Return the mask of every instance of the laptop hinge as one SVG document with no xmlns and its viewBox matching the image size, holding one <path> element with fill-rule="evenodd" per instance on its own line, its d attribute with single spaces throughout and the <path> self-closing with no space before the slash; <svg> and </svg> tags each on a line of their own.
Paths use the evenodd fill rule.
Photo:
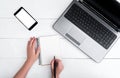
<svg viewBox="0 0 120 78">
<path fill-rule="evenodd" d="M 82 0 L 77 0 L 77 1 L 82 3 L 84 1 Z"/>
<path fill-rule="evenodd" d="M 118 28 L 117 32 L 120 32 L 120 29 Z"/>
</svg>

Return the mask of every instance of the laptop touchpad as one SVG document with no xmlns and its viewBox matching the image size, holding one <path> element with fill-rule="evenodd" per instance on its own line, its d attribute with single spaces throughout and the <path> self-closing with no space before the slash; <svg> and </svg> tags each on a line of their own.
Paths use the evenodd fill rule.
<svg viewBox="0 0 120 78">
<path fill-rule="evenodd" d="M 81 33 L 79 29 L 73 28 L 69 31 L 69 32 L 65 34 L 67 37 L 68 38 L 73 41 L 73 42 L 79 46 L 85 39 L 85 36 Z"/>
</svg>

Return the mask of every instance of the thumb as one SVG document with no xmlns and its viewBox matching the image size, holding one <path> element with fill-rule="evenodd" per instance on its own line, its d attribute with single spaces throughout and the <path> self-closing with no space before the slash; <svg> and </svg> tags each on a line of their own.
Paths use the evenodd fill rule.
<svg viewBox="0 0 120 78">
<path fill-rule="evenodd" d="M 40 47 L 38 46 L 36 51 L 36 55 L 39 56 L 40 51 Z"/>
<path fill-rule="evenodd" d="M 54 58 L 51 62 L 51 68 L 53 71 L 54 67 Z"/>
</svg>

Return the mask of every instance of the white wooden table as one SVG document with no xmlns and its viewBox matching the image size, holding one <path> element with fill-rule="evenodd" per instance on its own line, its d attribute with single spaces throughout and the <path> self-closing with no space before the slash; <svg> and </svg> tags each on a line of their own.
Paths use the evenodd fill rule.
<svg viewBox="0 0 120 78">
<path fill-rule="evenodd" d="M 44 36 L 55 35 L 59 34 L 55 32 L 52 28 L 52 26 L 57 19 L 62 13 L 70 3 L 73 0 L 0 0 L 0 78 L 12 78 L 15 74 L 20 68 L 23 64 L 26 58 L 26 45 L 29 38 L 29 37 L 34 36 L 38 37 L 39 36 Z M 66 40 L 62 39 L 60 41 L 61 45 L 60 50 L 61 48 L 61 51 L 64 56 L 63 61 L 64 67 L 65 67 L 63 72 L 61 74 L 61 78 L 120 78 L 120 50 L 119 52 L 120 46 L 120 41 L 119 39 L 116 45 L 115 45 L 102 62 L 98 64 L 93 61 L 79 50 L 76 48 Z M 32 31 L 28 31 L 13 15 L 16 10 L 22 6 L 27 10 L 28 10 L 33 17 L 35 17 L 38 22 L 38 24 Z M 42 66 L 38 65 L 38 59 L 29 72 L 27 76 L 27 78 L 51 78 L 51 73 L 50 66 Z"/>
</svg>

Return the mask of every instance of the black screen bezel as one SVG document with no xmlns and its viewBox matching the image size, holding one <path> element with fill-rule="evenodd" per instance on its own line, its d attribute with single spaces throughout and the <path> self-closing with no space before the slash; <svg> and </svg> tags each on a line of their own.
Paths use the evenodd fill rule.
<svg viewBox="0 0 120 78">
<path fill-rule="evenodd" d="M 38 23 L 27 11 L 22 7 L 20 7 L 14 14 L 15 17 L 25 26 L 28 30 L 32 30 Z M 32 17 L 35 21 L 35 23 L 34 24 L 29 27 L 31 28 L 29 28 L 18 18 L 16 16 L 22 9 L 30 16 L 31 16 L 31 19 Z"/>
<path fill-rule="evenodd" d="M 106 18 L 106 16 L 104 16 L 104 13 L 99 12 L 101 10 L 96 9 L 99 8 L 100 9 L 99 5 L 95 4 L 95 2 L 91 0 L 83 0 L 83 4 L 84 2 L 88 4 L 98 12 L 101 14 L 108 20 L 110 21 L 108 22 L 111 22 L 112 26 L 110 26 L 118 32 L 120 32 L 120 25 L 115 23 L 116 22 L 113 22 L 109 20 L 109 18 Z M 113 19 L 112 17 L 111 19 Z M 106 11 L 105 10 L 105 12 L 106 12 Z M 114 17 L 114 19 L 115 19 L 115 18 Z"/>
</svg>

